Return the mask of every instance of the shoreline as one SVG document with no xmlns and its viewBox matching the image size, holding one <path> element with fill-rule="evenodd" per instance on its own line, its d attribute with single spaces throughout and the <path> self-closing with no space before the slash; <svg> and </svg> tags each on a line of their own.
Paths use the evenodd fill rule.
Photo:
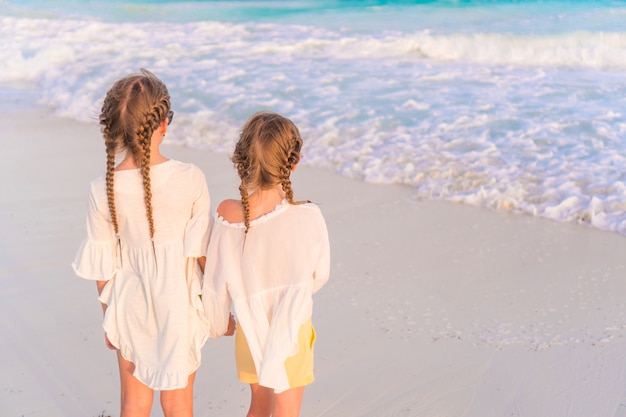
<svg viewBox="0 0 626 417">
<path fill-rule="evenodd" d="M 483 416 L 487 415 L 554 416 L 626 415 L 625 365 L 619 359 L 626 346 L 626 306 L 623 302 L 626 242 L 622 234 L 552 220 L 441 201 L 415 199 L 409 186 L 369 184 L 311 167 L 299 166 L 293 176 L 295 198 L 313 200 L 320 206 L 328 224 L 332 250 L 331 279 L 315 298 L 314 321 L 318 335 L 316 346 L 316 381 L 305 390 L 303 416 Z M 83 237 L 88 182 L 104 171 L 104 150 L 97 125 L 61 119 L 44 112 L 21 110 L 0 115 L 0 131 L 5 145 L 2 156 L 3 199 L 0 207 L 3 223 L 0 276 L 1 357 L 0 410 L 3 416 L 85 417 L 118 414 L 118 377 L 114 355 L 104 347 L 95 285 L 75 277 L 69 265 Z M 249 388 L 235 378 L 232 337 L 207 342 L 195 386 L 195 414 L 223 416 L 245 415 Z M 237 197 L 238 179 L 226 154 L 166 145 L 164 155 L 199 165 L 206 175 L 214 208 L 225 198 Z M 161 416 L 156 396 L 152 416 Z"/>
</svg>

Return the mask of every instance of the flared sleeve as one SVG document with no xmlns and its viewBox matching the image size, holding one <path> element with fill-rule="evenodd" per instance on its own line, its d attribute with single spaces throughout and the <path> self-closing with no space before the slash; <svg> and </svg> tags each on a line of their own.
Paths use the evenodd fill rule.
<svg viewBox="0 0 626 417">
<path fill-rule="evenodd" d="M 210 202 L 210 198 L 208 189 L 204 175 L 198 168 L 194 173 L 194 180 L 198 186 L 195 187 L 197 194 L 193 203 L 191 216 L 185 228 L 184 241 L 184 256 L 190 258 L 195 258 L 205 256 L 208 244 L 211 224 Z"/>
<path fill-rule="evenodd" d="M 326 224 L 321 212 L 318 208 L 318 214 L 317 218 L 318 228 L 320 235 L 320 246 L 317 261 L 313 275 L 314 279 L 313 284 L 313 294 L 314 294 L 327 283 L 330 273 L 330 249 L 329 238 Z"/>
<path fill-rule="evenodd" d="M 115 275 L 117 268 L 117 256 L 115 234 L 110 220 L 108 216 L 108 209 L 105 213 L 98 205 L 98 181 L 91 182 L 88 202 L 86 228 L 87 234 L 78 251 L 72 264 L 73 269 L 77 276 L 90 280 L 100 280 L 104 281 L 109 280 Z"/>
<path fill-rule="evenodd" d="M 207 257 L 202 288 L 202 301 L 205 314 L 209 323 L 210 331 L 210 337 L 216 338 L 224 335 L 228 329 L 229 318 L 232 301 L 227 284 L 227 280 L 234 277 L 240 279 L 241 274 L 240 261 L 235 259 L 239 245 L 233 244 L 231 236 L 226 235 L 221 219 L 217 219 L 213 226 L 206 255 Z"/>
</svg>

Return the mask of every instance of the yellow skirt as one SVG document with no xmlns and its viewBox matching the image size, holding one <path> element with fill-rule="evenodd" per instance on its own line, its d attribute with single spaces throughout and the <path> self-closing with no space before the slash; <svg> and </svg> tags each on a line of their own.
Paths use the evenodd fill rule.
<svg viewBox="0 0 626 417">
<path fill-rule="evenodd" d="M 316 338 L 316 334 L 310 319 L 299 329 L 298 341 L 299 345 L 299 351 L 294 355 L 286 359 L 285 366 L 289 382 L 291 388 L 299 387 L 310 384 L 314 379 L 313 369 L 314 361 L 314 343 Z M 235 339 L 235 351 L 237 371 L 239 380 L 245 383 L 254 384 L 258 383 L 258 379 L 255 367 L 245 335 L 238 325 L 236 332 Z"/>
</svg>

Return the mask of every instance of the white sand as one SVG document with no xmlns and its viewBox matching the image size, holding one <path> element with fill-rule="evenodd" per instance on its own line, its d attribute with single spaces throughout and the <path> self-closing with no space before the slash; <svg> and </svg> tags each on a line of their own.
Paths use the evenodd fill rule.
<svg viewBox="0 0 626 417">
<path fill-rule="evenodd" d="M 293 177 L 296 197 L 310 199 L 320 204 L 328 222 L 333 255 L 331 281 L 315 298 L 314 321 L 319 335 L 316 347 L 316 381 L 305 392 L 302 416 L 455 416 L 601 417 L 626 415 L 625 351 L 626 238 L 616 234 L 514 214 L 500 213 L 442 202 L 414 201 L 410 188 L 366 184 L 302 165 Z M 96 123 L 87 125 L 53 118 L 36 111 L 0 115 L 1 158 L 0 341 L 0 417 L 87 417 L 118 415 L 118 378 L 114 354 L 105 348 L 95 284 L 75 277 L 69 265 L 83 236 L 87 183 L 104 169 L 104 150 Z M 207 343 L 196 384 L 196 416 L 245 416 L 249 388 L 236 380 L 231 337 Z M 196 163 L 206 173 L 214 205 L 224 198 L 237 196 L 237 180 L 227 156 L 171 146 L 164 151 L 167 156 Z M 153 415 L 162 416 L 156 400 Z"/>
</svg>

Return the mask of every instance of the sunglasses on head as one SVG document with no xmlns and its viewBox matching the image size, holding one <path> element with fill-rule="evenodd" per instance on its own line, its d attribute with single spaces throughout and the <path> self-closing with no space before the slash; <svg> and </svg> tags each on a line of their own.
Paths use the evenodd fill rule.
<svg viewBox="0 0 626 417">
<path fill-rule="evenodd" d="M 174 115 L 174 111 L 170 110 L 167 114 L 166 116 L 168 120 L 168 123 L 166 124 L 170 125 L 173 119 Z"/>
</svg>

